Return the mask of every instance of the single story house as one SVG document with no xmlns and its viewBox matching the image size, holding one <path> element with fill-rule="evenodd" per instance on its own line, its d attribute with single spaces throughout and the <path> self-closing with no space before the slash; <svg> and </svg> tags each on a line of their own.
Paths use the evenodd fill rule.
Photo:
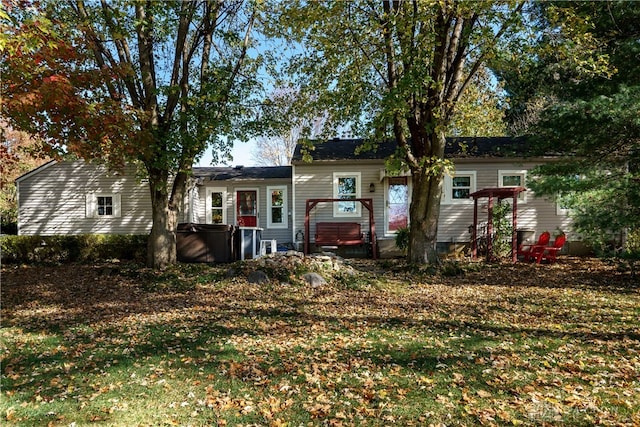
<svg viewBox="0 0 640 427">
<path fill-rule="evenodd" d="M 319 223 L 357 223 L 366 236 L 373 221 L 378 249 L 381 256 L 396 255 L 395 236 L 397 228 L 410 224 L 409 209 L 412 180 L 410 175 L 385 170 L 385 159 L 396 151 L 395 143 L 380 144 L 376 151 L 357 151 L 363 141 L 355 139 L 332 139 L 317 144 L 310 154 L 313 160 L 305 161 L 301 145 L 296 147 L 291 166 L 273 167 L 195 167 L 179 221 L 191 223 L 228 224 L 261 230 L 261 239 L 274 239 L 281 246 L 301 248 L 305 237 L 314 251 Z M 147 234 L 151 226 L 151 205 L 147 182 L 132 165 L 119 172 L 111 172 L 103 165 L 74 161 L 49 162 L 18 178 L 18 234 L 29 235 L 82 234 L 89 233 Z M 445 155 L 455 163 L 455 174 L 445 176 L 438 234 L 439 247 L 443 252 L 469 243 L 474 206 L 470 194 L 483 188 L 526 186 L 528 172 L 538 164 L 554 160 L 548 157 L 531 158 L 524 156 L 525 140 L 505 137 L 485 138 L 449 138 Z M 569 232 L 571 223 L 567 213 L 551 200 L 537 197 L 528 189 L 518 198 L 518 228 L 531 230 L 532 235 L 558 230 Z M 335 203 L 324 199 L 371 199 L 371 209 L 360 203 L 346 201 Z M 353 246 L 354 254 L 360 249 Z"/>
<path fill-rule="evenodd" d="M 148 234 L 151 229 L 151 199 L 148 184 L 133 166 L 127 166 L 121 171 L 109 171 L 106 166 L 78 161 L 51 161 L 23 175 L 16 180 L 18 205 L 18 234 L 23 235 L 123 234 Z"/>
<path fill-rule="evenodd" d="M 311 162 L 304 161 L 301 145 L 297 146 L 292 160 L 294 231 L 305 230 L 306 199 L 372 198 L 378 250 L 382 256 L 396 254 L 395 239 L 396 230 L 410 222 L 409 214 L 412 180 L 410 175 L 385 170 L 385 159 L 394 154 L 396 143 L 380 144 L 375 151 L 358 151 L 361 140 L 334 139 L 316 145 L 310 153 L 313 158 Z M 539 163 L 554 161 L 552 157 L 529 158 L 525 156 L 527 143 L 524 139 L 504 137 L 485 137 L 481 138 L 448 138 L 444 155 L 455 163 L 454 175 L 445 175 L 438 228 L 438 245 L 441 252 L 453 251 L 457 246 L 469 245 L 471 237 L 469 227 L 473 224 L 474 202 L 470 195 L 476 191 L 485 188 L 526 186 L 527 174 Z M 546 231 L 561 230 L 568 233 L 571 223 L 566 211 L 559 208 L 554 201 L 537 197 L 528 189 L 518 197 L 518 229 L 530 230 L 532 237 Z M 314 224 L 332 221 L 350 221 L 363 223 L 363 230 L 368 230 L 369 218 L 365 209 L 357 203 L 339 203 L 327 202 L 317 204 L 309 214 L 309 233 L 312 242 L 316 234 Z M 481 210 L 480 219 L 486 220 L 486 201 Z"/>
<path fill-rule="evenodd" d="M 134 166 L 130 165 L 119 171 L 110 171 L 105 165 L 76 161 L 52 161 L 16 179 L 18 192 L 18 235 L 96 234 L 147 234 L 151 231 L 152 219 L 151 200 L 147 181 Z M 261 230 L 261 238 L 283 243 L 292 241 L 292 214 L 289 201 L 292 190 L 292 167 L 195 167 L 183 205 L 178 218 L 179 222 L 205 224 L 229 224 Z"/>
</svg>

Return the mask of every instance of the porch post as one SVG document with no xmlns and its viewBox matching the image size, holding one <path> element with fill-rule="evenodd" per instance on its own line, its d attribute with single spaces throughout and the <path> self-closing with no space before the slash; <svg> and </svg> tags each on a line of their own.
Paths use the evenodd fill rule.
<svg viewBox="0 0 640 427">
<path fill-rule="evenodd" d="M 473 260 L 477 259 L 477 228 L 478 214 L 477 216 L 478 210 L 478 197 L 474 196 L 474 203 L 473 226 L 472 233 L 471 250 L 471 254 Z"/>
<path fill-rule="evenodd" d="M 372 257 L 375 261 L 377 258 L 377 241 L 375 229 L 375 224 L 373 208 L 373 199 L 366 199 L 366 204 L 363 202 L 369 211 L 370 238 L 370 241 L 372 249 Z"/>
<path fill-rule="evenodd" d="M 512 222 L 512 262 L 515 263 L 517 262 L 517 201 L 519 192 L 514 191 L 513 195 Z"/>
<path fill-rule="evenodd" d="M 309 233 L 310 227 L 309 220 L 310 204 L 310 200 L 306 200 L 306 205 L 304 223 L 304 254 L 307 255 L 309 254 Z"/>
<path fill-rule="evenodd" d="M 487 236 L 487 261 L 490 262 L 493 256 L 493 241 L 492 237 L 493 227 L 493 195 L 491 192 L 488 197 L 488 213 Z"/>
</svg>

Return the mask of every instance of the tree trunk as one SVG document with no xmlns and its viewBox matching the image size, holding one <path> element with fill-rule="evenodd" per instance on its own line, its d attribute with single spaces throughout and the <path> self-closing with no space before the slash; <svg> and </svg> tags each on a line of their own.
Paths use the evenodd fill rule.
<svg viewBox="0 0 640 427">
<path fill-rule="evenodd" d="M 179 216 L 183 206 L 183 202 L 185 198 L 187 181 L 191 171 L 192 158 L 183 161 L 183 168 L 175 175 L 170 195 L 168 190 L 169 176 L 167 170 L 148 168 L 150 189 L 152 204 L 152 227 L 147 246 L 147 266 L 156 269 L 162 269 L 177 262 L 176 231 Z"/>
<path fill-rule="evenodd" d="M 408 256 L 410 262 L 416 264 L 438 264 L 437 247 L 436 247 L 441 194 L 442 190 L 442 174 L 436 177 L 424 172 L 417 174 L 413 174 L 413 178 L 412 201 L 410 209 L 411 226 L 410 227 L 410 238 Z"/>
<path fill-rule="evenodd" d="M 160 176 L 149 173 L 150 177 L 149 180 L 152 203 L 152 227 L 147 246 L 147 266 L 156 269 L 163 269 L 170 265 L 175 264 L 177 259 L 176 252 L 176 239 L 177 209 L 171 207 L 169 200 L 167 188 L 167 180 L 160 172 Z"/>
<path fill-rule="evenodd" d="M 424 165 L 412 171 L 412 199 L 410 207 L 410 229 L 408 259 L 410 263 L 438 265 L 439 261 L 437 250 L 437 236 L 444 172 L 441 166 L 435 165 Z M 444 155 L 444 148 L 446 141 L 444 133 L 431 135 L 431 149 L 432 158 L 442 159 Z"/>
</svg>

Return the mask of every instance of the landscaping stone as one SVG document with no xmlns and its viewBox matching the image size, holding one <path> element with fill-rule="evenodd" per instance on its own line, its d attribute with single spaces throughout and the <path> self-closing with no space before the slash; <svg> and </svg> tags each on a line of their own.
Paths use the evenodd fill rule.
<svg viewBox="0 0 640 427">
<path fill-rule="evenodd" d="M 311 272 L 313 273 L 307 273 L 302 276 L 303 280 L 311 286 L 315 288 L 318 287 L 325 285 L 327 283 L 326 281 L 320 274 Z"/>
<path fill-rule="evenodd" d="M 357 271 L 347 260 L 335 255 L 326 253 L 305 255 L 301 252 L 291 250 L 286 252 L 278 252 L 270 254 L 251 260 L 244 261 L 242 269 L 249 282 L 256 284 L 265 283 L 271 281 L 265 272 L 272 277 L 285 281 L 289 278 L 294 277 L 313 287 L 319 287 L 333 282 L 334 278 L 357 276 Z"/>
<path fill-rule="evenodd" d="M 260 270 L 256 270 L 249 273 L 247 277 L 247 281 L 252 284 L 261 284 L 268 283 L 270 280 L 266 273 Z"/>
</svg>

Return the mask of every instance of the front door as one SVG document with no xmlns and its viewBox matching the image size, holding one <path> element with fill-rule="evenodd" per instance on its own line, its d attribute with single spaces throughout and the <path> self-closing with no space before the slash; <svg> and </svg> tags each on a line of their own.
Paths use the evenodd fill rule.
<svg viewBox="0 0 640 427">
<path fill-rule="evenodd" d="M 238 226 L 245 227 L 257 227 L 257 190 L 242 190 L 236 192 L 237 212 L 237 218 Z"/>
<path fill-rule="evenodd" d="M 388 183 L 387 206 L 387 231 L 391 233 L 408 226 L 409 202 L 409 195 L 407 181 L 407 177 L 388 177 Z"/>
</svg>

